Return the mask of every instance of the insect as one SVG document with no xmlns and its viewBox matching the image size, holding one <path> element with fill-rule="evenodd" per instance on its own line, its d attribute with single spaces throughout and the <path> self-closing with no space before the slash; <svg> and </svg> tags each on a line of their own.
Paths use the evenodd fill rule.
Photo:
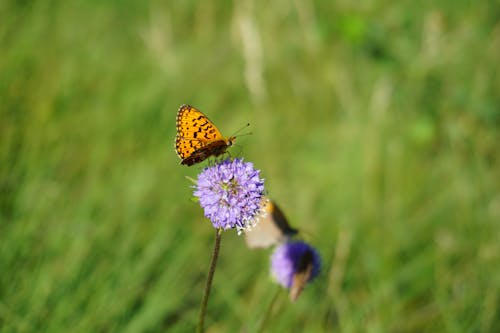
<svg viewBox="0 0 500 333">
<path fill-rule="evenodd" d="M 245 238 L 248 248 L 265 248 L 284 242 L 289 238 L 297 234 L 298 230 L 291 227 L 288 222 L 284 214 L 274 201 L 270 200 L 267 200 L 265 211 L 266 213 L 259 218 L 260 219 L 255 227 L 251 230 L 245 233 Z"/>
<path fill-rule="evenodd" d="M 226 138 L 222 135 L 215 125 L 200 111 L 189 105 L 182 105 L 178 111 L 176 119 L 176 126 L 177 132 L 175 144 L 175 148 L 178 155 L 181 159 L 181 164 L 189 166 L 199 163 L 211 156 L 218 156 L 222 154 L 233 144 L 235 137 L 233 136 Z"/>
<path fill-rule="evenodd" d="M 313 270 L 313 253 L 308 249 L 302 256 L 299 260 L 297 270 L 292 279 L 292 284 L 290 288 L 290 298 L 293 302 L 298 298 L 307 283 L 311 278 Z"/>
</svg>

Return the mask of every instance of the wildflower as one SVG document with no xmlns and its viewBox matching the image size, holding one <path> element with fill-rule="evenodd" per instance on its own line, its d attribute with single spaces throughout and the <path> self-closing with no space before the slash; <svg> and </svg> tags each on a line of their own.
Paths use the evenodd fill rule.
<svg viewBox="0 0 500 333">
<path fill-rule="evenodd" d="M 260 178 L 260 170 L 254 169 L 253 163 L 247 162 L 243 162 L 243 159 L 227 159 L 212 166 L 206 167 L 198 176 L 197 184 L 195 188 L 194 196 L 198 198 L 201 206 L 204 210 L 204 214 L 212 223 L 215 228 L 228 229 L 236 228 L 239 234 L 243 231 L 251 229 L 257 221 L 257 217 L 261 214 L 263 204 L 264 184 L 264 180 Z"/>
<path fill-rule="evenodd" d="M 276 249 L 272 255 L 271 262 L 271 268 L 272 274 L 278 283 L 284 287 L 290 289 L 290 298 L 294 301 L 299 296 L 306 284 L 310 282 L 319 274 L 320 268 L 320 257 L 318 253 L 313 247 L 306 243 L 301 241 L 294 241 L 285 243 L 278 247 Z"/>
</svg>

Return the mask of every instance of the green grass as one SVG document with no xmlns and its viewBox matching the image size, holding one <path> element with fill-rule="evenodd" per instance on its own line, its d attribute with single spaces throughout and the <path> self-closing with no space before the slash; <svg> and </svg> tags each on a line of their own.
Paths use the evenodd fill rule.
<svg viewBox="0 0 500 333">
<path fill-rule="evenodd" d="M 309 285 L 296 303 L 290 303 L 284 290 L 278 298 L 267 331 L 273 332 L 500 332 L 500 22 L 498 1 L 352 2 L 251 1 L 232 4 L 210 0 L 202 2 L 58 2 L 0 1 L 0 332 L 193 332 L 213 241 L 213 230 L 198 205 L 190 201 L 192 190 L 186 176 L 195 177 L 201 167 L 181 167 L 173 149 L 176 110 L 185 102 L 202 109 L 227 136 L 249 122 L 254 135 L 238 138 L 231 152 L 253 162 L 263 173 L 269 195 L 279 203 L 293 224 L 320 250 L 324 268 L 316 283 Z M 269 251 L 250 251 L 234 232 L 224 233 L 206 324 L 210 332 L 254 332 L 277 288 L 268 276 Z"/>
</svg>

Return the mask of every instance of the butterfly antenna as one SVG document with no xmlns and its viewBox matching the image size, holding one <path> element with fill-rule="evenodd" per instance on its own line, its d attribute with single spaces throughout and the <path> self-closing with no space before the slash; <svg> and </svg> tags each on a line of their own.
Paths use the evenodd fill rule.
<svg viewBox="0 0 500 333">
<path fill-rule="evenodd" d="M 233 133 L 232 137 L 236 137 L 237 136 L 239 137 L 248 135 L 252 135 L 254 133 L 250 132 L 238 135 L 237 134 L 243 130 L 249 127 L 250 125 L 250 123 L 247 123 L 247 124 L 235 132 Z"/>
</svg>

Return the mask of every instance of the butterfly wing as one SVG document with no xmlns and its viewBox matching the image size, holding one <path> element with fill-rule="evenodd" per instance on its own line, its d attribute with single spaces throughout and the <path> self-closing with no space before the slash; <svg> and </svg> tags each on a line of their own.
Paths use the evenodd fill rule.
<svg viewBox="0 0 500 333">
<path fill-rule="evenodd" d="M 232 143 L 232 138 L 228 139 L 224 138 L 215 125 L 200 111 L 189 105 L 182 105 L 177 114 L 176 123 L 177 131 L 175 147 L 178 155 L 182 160 L 181 164 L 184 164 L 189 166 L 200 162 L 212 155 L 216 156 L 222 154 Z"/>
<path fill-rule="evenodd" d="M 272 205 L 272 218 L 276 225 L 284 235 L 289 237 L 294 235 L 298 233 L 297 229 L 291 227 L 283 212 L 280 208 L 274 201 L 269 201 Z"/>
<path fill-rule="evenodd" d="M 298 230 L 291 227 L 283 213 L 274 201 L 268 199 L 265 209 L 266 213 L 260 217 L 256 226 L 252 230 L 245 232 L 245 239 L 246 243 L 249 248 L 266 248 L 284 242 L 293 235 L 297 234 Z"/>
</svg>

